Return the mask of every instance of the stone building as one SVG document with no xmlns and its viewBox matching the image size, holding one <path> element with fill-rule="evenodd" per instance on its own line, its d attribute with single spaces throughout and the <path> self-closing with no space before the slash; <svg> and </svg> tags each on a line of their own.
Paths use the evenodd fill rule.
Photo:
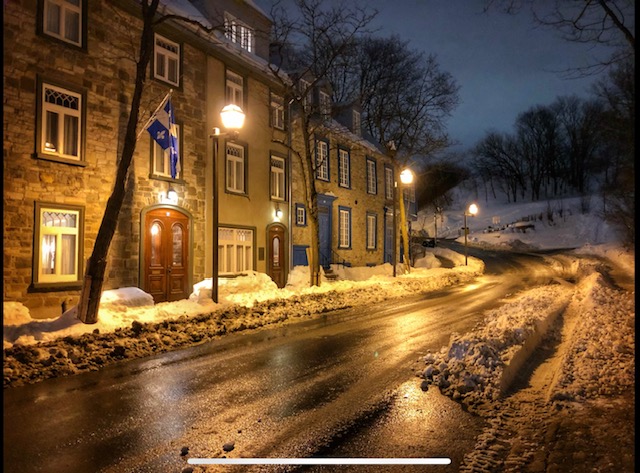
<svg viewBox="0 0 640 473">
<path fill-rule="evenodd" d="M 155 31 L 153 54 L 142 99 L 141 120 L 146 121 L 170 91 L 177 125 L 180 169 L 175 178 L 171 176 L 168 152 L 159 147 L 139 122 L 140 133 L 126 185 L 127 193 L 110 249 L 103 290 L 134 285 L 152 294 L 156 302 L 187 298 L 194 284 L 212 275 L 212 240 L 214 127 L 221 127 L 219 112 L 228 101 L 239 104 L 246 114 L 246 124 L 237 137 L 223 132 L 217 141 L 219 231 L 218 246 L 219 274 L 228 278 L 250 269 L 268 273 L 282 286 L 287 276 L 288 215 L 286 178 L 289 161 L 287 151 L 272 142 L 273 134 L 284 133 L 284 107 L 278 93 L 278 82 L 271 79 L 268 67 L 268 35 L 270 20 L 252 1 L 217 1 L 163 2 L 159 14 L 176 14 L 202 23 L 203 29 L 191 22 L 165 21 Z M 5 1 L 3 19 L 4 59 L 4 143 L 3 180 L 4 261 L 3 300 L 22 302 L 35 318 L 56 316 L 78 300 L 86 262 L 91 253 L 113 185 L 134 86 L 136 57 L 142 25 L 139 2 L 128 0 L 62 2 L 54 0 Z M 276 208 L 283 212 L 278 220 L 273 216 Z"/>
<path fill-rule="evenodd" d="M 358 105 L 331 105 L 329 92 L 320 84 L 309 97 L 317 109 L 311 144 L 316 162 L 315 182 L 318 193 L 318 221 L 320 265 L 327 271 L 335 264 L 350 266 L 372 266 L 392 262 L 394 232 L 393 228 L 394 166 L 391 159 L 380 146 L 363 136 Z M 304 181 L 299 161 L 292 160 L 292 253 L 293 265 L 307 265 L 310 236 L 307 224 L 308 203 L 305 198 Z M 303 149 L 301 131 L 294 127 L 294 143 L 299 149 Z M 301 90 L 310 82 L 302 80 Z"/>
</svg>

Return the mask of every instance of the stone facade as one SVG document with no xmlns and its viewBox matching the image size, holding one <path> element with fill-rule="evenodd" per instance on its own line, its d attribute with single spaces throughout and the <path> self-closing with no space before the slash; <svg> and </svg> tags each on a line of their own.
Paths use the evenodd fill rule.
<svg viewBox="0 0 640 473">
<path fill-rule="evenodd" d="M 4 135 L 3 186 L 4 256 L 3 300 L 23 302 L 34 318 L 54 317 L 78 301 L 85 261 L 90 256 L 108 199 L 112 191 L 135 79 L 135 57 L 142 26 L 136 2 L 121 0 L 105 2 L 81 1 L 87 36 L 80 47 L 42 33 L 41 0 L 18 0 L 4 5 Z M 241 197 L 224 195 L 224 158 L 219 161 L 219 187 L 222 191 L 220 222 L 256 228 L 255 254 L 266 246 L 266 228 L 273 223 L 273 204 L 269 197 L 269 157 L 272 152 L 284 153 L 271 145 L 272 130 L 268 126 L 270 84 L 264 61 L 259 58 L 243 62 L 233 48 L 209 44 L 195 30 L 166 22 L 157 32 L 180 46 L 180 84 L 176 87 L 148 76 L 141 105 L 139 130 L 171 88 L 176 120 L 181 129 L 182 174 L 176 179 L 154 175 L 152 168 L 152 139 L 146 131 L 140 133 L 127 182 L 127 192 L 110 249 L 103 290 L 131 286 L 144 287 L 143 268 L 144 213 L 153 208 L 176 210 L 189 217 L 190 240 L 188 286 L 211 275 L 212 142 L 209 131 L 220 123 L 217 113 L 225 102 L 224 72 L 228 64 L 245 76 L 246 106 L 248 129 L 239 139 L 246 142 L 251 193 Z M 48 204 L 81 209 L 84 220 L 79 246 L 78 280 L 54 284 L 38 284 L 34 274 L 38 266 L 37 207 Z M 48 157 L 38 152 L 38 95 L 42 81 L 82 93 L 85 104 L 82 159 L 76 162 Z M 170 187 L 178 193 L 178 203 L 162 201 Z M 248 4 L 244 4 L 247 11 L 262 23 L 268 20 Z M 267 271 L 266 263 L 255 255 L 257 271 Z M 242 14 L 238 2 L 230 0 L 236 16 Z"/>
</svg>

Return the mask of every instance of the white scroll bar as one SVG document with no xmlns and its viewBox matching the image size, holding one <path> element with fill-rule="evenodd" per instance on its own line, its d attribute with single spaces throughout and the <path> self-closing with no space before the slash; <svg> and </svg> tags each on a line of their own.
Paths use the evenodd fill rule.
<svg viewBox="0 0 640 473">
<path fill-rule="evenodd" d="M 187 463 L 194 465 L 448 465 L 452 463 L 450 458 L 443 457 L 441 458 L 188 458 Z"/>
</svg>

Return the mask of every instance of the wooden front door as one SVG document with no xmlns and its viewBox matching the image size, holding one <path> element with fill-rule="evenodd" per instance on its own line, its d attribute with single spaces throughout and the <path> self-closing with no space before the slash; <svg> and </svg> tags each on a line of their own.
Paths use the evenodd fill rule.
<svg viewBox="0 0 640 473">
<path fill-rule="evenodd" d="M 184 299 L 188 297 L 189 239 L 189 220 L 187 216 L 174 209 L 155 209 L 147 213 L 145 218 L 144 263 L 145 272 L 144 281 L 144 290 L 153 296 L 155 303 Z"/>
<path fill-rule="evenodd" d="M 280 288 L 284 287 L 286 283 L 285 243 L 285 228 L 281 225 L 272 225 L 268 230 L 268 274 L 277 285 Z"/>
</svg>

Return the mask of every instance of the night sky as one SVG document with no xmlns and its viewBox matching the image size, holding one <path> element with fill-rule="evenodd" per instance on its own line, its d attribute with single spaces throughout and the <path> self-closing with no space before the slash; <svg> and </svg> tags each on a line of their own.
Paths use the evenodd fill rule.
<svg viewBox="0 0 640 473">
<path fill-rule="evenodd" d="M 570 43 L 560 37 L 559 32 L 537 27 L 528 9 L 514 16 L 494 10 L 483 14 L 484 0 L 368 0 L 366 5 L 379 11 L 374 23 L 381 28 L 377 34 L 384 35 L 396 34 L 409 41 L 410 47 L 436 56 L 442 70 L 451 73 L 460 87 L 460 102 L 448 122 L 448 131 L 452 139 L 462 143 L 451 150 L 461 151 L 475 144 L 490 129 L 511 133 L 517 115 L 533 106 L 551 104 L 556 97 L 575 94 L 585 98 L 596 77 L 569 79 L 560 72 L 592 63 L 596 54 L 609 56 L 603 48 L 596 49 L 586 44 Z"/>
<path fill-rule="evenodd" d="M 379 36 L 397 35 L 408 41 L 411 49 L 435 55 L 442 70 L 450 73 L 460 87 L 459 95 L 460 103 L 448 121 L 447 129 L 451 139 L 460 143 L 449 150 L 461 152 L 472 146 L 490 130 L 512 132 L 517 115 L 536 105 L 549 105 L 559 96 L 576 95 L 587 98 L 591 84 L 601 76 L 569 79 L 561 72 L 594 63 L 594 58 L 608 57 L 610 52 L 602 47 L 595 48 L 591 45 L 571 43 L 561 38 L 559 32 L 537 26 L 529 10 L 524 10 L 516 15 L 508 15 L 495 10 L 483 14 L 487 0 L 367 0 L 360 3 L 379 12 L 372 24 Z M 254 0 L 266 13 L 274 0 Z"/>
</svg>

